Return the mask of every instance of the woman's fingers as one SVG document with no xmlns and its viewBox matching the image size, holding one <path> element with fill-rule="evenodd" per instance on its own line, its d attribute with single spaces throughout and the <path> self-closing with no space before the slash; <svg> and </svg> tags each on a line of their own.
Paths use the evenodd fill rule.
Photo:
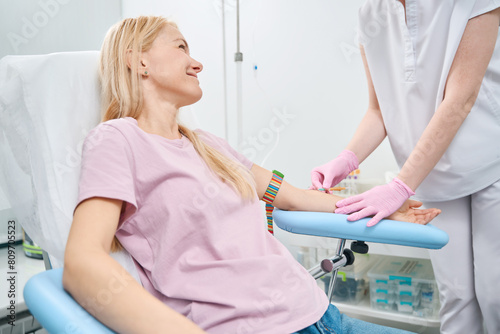
<svg viewBox="0 0 500 334">
<path fill-rule="evenodd" d="M 416 221 L 415 222 L 419 224 L 427 224 L 438 215 L 441 213 L 441 210 L 432 208 L 434 209 L 432 209 L 414 210 L 415 219 Z"/>
<path fill-rule="evenodd" d="M 411 200 L 407 200 L 409 201 L 409 207 L 412 208 L 417 208 L 422 206 L 423 204 L 423 203 L 419 201 L 413 200 L 409 199 Z"/>
</svg>

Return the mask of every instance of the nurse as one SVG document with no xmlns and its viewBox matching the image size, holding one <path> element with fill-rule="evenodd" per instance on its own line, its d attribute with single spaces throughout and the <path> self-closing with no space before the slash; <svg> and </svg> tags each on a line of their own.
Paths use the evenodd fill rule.
<svg viewBox="0 0 500 334">
<path fill-rule="evenodd" d="M 337 158 L 312 170 L 312 185 L 315 189 L 332 187 L 342 180 L 374 151 L 387 135 L 400 169 L 398 176 L 389 183 L 339 202 L 336 213 L 350 214 L 349 221 L 373 215 L 367 225 L 372 226 L 392 212 L 405 200 L 414 195 L 428 207 L 442 208 L 442 213 L 433 223 L 450 234 L 450 243 L 442 249 L 430 254 L 439 288 L 441 304 L 441 333 L 483 333 L 483 321 L 489 333 L 500 333 L 500 166 L 500 44 L 499 40 L 500 0 L 419 1 L 415 0 L 368 0 L 359 11 L 361 53 L 366 71 L 369 90 L 369 105 L 366 113 L 348 146 Z"/>
</svg>

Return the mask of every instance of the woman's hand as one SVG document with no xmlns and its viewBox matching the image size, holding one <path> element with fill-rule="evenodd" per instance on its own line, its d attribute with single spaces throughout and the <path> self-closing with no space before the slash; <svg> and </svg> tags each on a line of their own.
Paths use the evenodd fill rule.
<svg viewBox="0 0 500 334">
<path fill-rule="evenodd" d="M 422 206 L 422 202 L 417 201 L 413 200 L 406 200 L 400 208 L 395 212 L 386 218 L 387 219 L 402 221 L 420 224 L 424 225 L 428 223 L 438 215 L 441 213 L 441 210 L 435 208 L 427 209 L 417 209 Z"/>
</svg>

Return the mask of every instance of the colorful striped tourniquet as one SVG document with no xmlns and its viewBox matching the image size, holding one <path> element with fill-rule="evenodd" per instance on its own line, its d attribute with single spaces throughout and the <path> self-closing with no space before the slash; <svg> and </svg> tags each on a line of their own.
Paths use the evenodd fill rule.
<svg viewBox="0 0 500 334">
<path fill-rule="evenodd" d="M 273 176 L 269 184 L 263 197 L 263 200 L 266 204 L 266 214 L 268 227 L 268 231 L 272 234 L 274 234 L 273 227 L 273 223 L 272 214 L 274 207 L 272 204 L 278 192 L 282 182 L 284 175 L 278 171 L 273 170 Z"/>
</svg>

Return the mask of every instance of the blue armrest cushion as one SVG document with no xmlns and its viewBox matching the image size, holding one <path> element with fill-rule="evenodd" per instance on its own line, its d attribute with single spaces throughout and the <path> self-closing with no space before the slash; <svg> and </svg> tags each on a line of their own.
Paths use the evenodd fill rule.
<svg viewBox="0 0 500 334">
<path fill-rule="evenodd" d="M 60 334 L 64 333 L 95 334 L 116 334 L 92 316 L 75 301 L 64 289 L 62 283 L 62 278 L 63 268 L 58 268 L 39 273 L 29 279 L 24 288 L 23 293 L 26 304 L 31 313 L 48 332 Z"/>
<path fill-rule="evenodd" d="M 381 221 L 376 225 L 372 227 L 365 226 L 370 218 L 366 218 L 353 222 L 347 221 L 347 215 L 319 212 L 287 211 L 275 209 L 273 213 L 273 219 L 277 226 L 286 231 L 299 234 L 355 240 L 360 240 L 368 242 L 382 243 L 433 249 L 439 249 L 448 243 L 449 238 L 447 233 L 430 224 L 426 225 L 389 220 L 385 219 Z"/>
</svg>

